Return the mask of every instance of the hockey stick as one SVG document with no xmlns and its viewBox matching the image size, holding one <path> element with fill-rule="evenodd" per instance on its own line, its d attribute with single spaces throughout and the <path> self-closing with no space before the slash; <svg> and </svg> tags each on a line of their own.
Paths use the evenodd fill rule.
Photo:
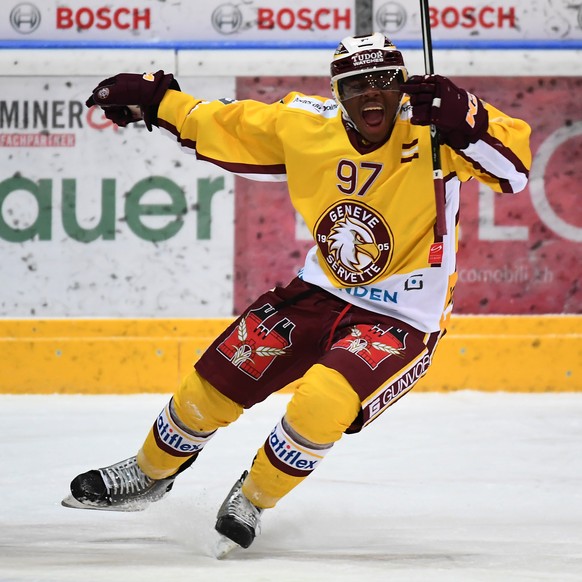
<svg viewBox="0 0 582 582">
<path fill-rule="evenodd" d="M 436 212 L 436 235 L 441 237 L 447 234 L 445 215 L 445 193 L 443 175 L 441 163 L 439 142 L 437 128 L 431 124 L 430 127 L 434 188 L 435 192 Z M 420 0 L 421 21 L 422 31 L 425 72 L 428 76 L 434 74 L 434 66 L 432 52 L 432 43 L 428 0 Z"/>
</svg>

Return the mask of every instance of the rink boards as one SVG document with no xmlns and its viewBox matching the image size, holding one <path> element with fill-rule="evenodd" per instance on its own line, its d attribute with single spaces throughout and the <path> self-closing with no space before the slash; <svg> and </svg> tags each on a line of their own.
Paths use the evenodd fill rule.
<svg viewBox="0 0 582 582">
<path fill-rule="evenodd" d="M 258 60 L 255 51 L 222 51 L 114 50 L 84 51 L 52 50 L 27 51 L 6 49 L 0 52 L 0 76 L 11 79 L 2 98 L 7 124 L 1 133 L 6 160 L 0 235 L 2 296 L 0 323 L 0 393 L 118 393 L 171 392 L 210 342 L 258 293 L 295 273 L 309 243 L 282 189 L 256 187 L 189 162 L 175 163 L 165 140 L 151 140 L 142 127 L 117 132 L 81 105 L 98 80 L 119 70 L 161 69 L 177 72 L 185 89 L 204 90 L 206 98 L 228 95 L 251 99 L 267 91 L 274 95 L 299 82 L 307 93 L 327 88 L 329 51 L 262 51 Z M 442 391 L 468 388 L 491 391 L 582 391 L 582 321 L 578 280 L 582 229 L 577 193 L 581 178 L 578 160 L 582 148 L 579 93 L 581 49 L 542 51 L 487 51 L 439 50 L 436 56 L 439 72 L 454 77 L 532 123 L 534 160 L 530 188 L 520 196 L 499 198 L 468 183 L 464 198 L 458 286 L 455 297 L 456 313 L 487 313 L 507 315 L 457 315 L 437 351 L 434 364 L 415 390 Z M 180 232 L 168 233 L 163 215 L 141 218 L 141 198 L 151 194 L 143 184 L 156 188 L 163 201 L 183 206 L 182 194 L 189 210 Z M 412 74 L 423 71 L 422 50 L 407 51 L 407 63 Z M 46 132 L 23 112 L 54 118 Z M 266 207 L 277 210 L 276 219 L 259 221 L 261 237 L 252 219 L 263 216 Z M 288 248 L 273 262 L 262 254 L 272 248 Z M 50 136 L 67 140 L 50 144 L 23 141 Z M 151 240 L 162 233 L 167 241 Z"/>
</svg>

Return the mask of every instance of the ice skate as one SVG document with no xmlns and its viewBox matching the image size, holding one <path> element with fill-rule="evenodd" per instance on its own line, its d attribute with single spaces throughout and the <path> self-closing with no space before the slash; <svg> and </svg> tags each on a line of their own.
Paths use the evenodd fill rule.
<svg viewBox="0 0 582 582">
<path fill-rule="evenodd" d="M 217 559 L 221 559 L 238 547 L 247 548 L 251 545 L 259 528 L 262 509 L 255 506 L 242 494 L 242 485 L 248 473 L 246 470 L 241 477 L 234 485 L 218 511 L 215 529 L 221 536 L 215 551 Z"/>
<path fill-rule="evenodd" d="M 63 506 L 72 508 L 119 511 L 142 511 L 153 502 L 157 501 L 166 495 L 172 488 L 176 475 L 165 479 L 157 480 L 152 479 L 140 470 L 135 456 L 113 465 L 84 473 L 75 477 L 71 483 L 71 494 L 62 501 Z"/>
</svg>

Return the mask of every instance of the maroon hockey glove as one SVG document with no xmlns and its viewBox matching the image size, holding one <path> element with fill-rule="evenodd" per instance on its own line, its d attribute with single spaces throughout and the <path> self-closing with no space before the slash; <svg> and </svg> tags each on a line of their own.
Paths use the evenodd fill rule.
<svg viewBox="0 0 582 582">
<path fill-rule="evenodd" d="M 419 125 L 433 125 L 438 128 L 440 141 L 456 149 L 464 149 L 471 143 L 478 141 L 486 133 L 488 125 L 488 112 L 484 106 L 477 97 L 458 87 L 450 80 L 439 75 L 431 75 L 421 76 L 417 75 L 409 78 L 400 88 L 410 96 L 410 102 L 412 106 L 412 114 L 411 123 Z"/>
<path fill-rule="evenodd" d="M 101 82 L 93 91 L 91 96 L 86 102 L 87 108 L 96 105 L 102 107 L 106 117 L 123 128 L 129 123 L 139 121 L 143 119 L 148 130 L 152 132 L 152 125 L 157 125 L 157 110 L 166 92 L 170 88 L 180 90 L 179 86 L 172 74 L 166 74 L 161 70 L 154 73 L 141 74 L 122 73 Z"/>
</svg>

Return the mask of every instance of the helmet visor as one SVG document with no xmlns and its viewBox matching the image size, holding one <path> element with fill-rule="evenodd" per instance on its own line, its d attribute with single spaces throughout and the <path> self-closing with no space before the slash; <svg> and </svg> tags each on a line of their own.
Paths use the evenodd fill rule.
<svg viewBox="0 0 582 582">
<path fill-rule="evenodd" d="M 345 101 L 361 95 L 371 90 L 400 92 L 400 87 L 404 80 L 404 75 L 402 69 L 390 69 L 388 70 L 379 70 L 348 76 L 337 80 L 337 85 L 338 97 L 340 101 Z"/>
</svg>

